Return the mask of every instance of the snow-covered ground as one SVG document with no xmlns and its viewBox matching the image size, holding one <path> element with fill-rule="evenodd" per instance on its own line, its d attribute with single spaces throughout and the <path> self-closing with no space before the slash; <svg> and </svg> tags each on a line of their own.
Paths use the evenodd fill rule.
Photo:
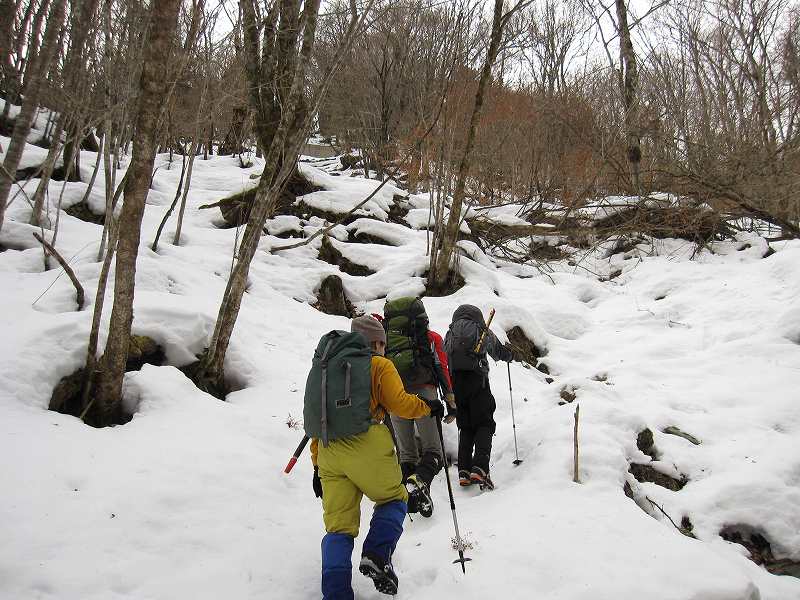
<svg viewBox="0 0 800 600">
<path fill-rule="evenodd" d="M 521 464 L 516 468 L 506 365 L 494 364 L 490 380 L 498 405 L 492 469 L 497 491 L 455 490 L 460 528 L 469 545 L 466 576 L 456 565 L 444 477 L 434 481 L 434 517 L 408 521 L 394 560 L 400 579 L 399 599 L 484 598 L 707 600 L 787 600 L 800 598 L 800 580 L 772 575 L 746 558 L 746 549 L 718 537 L 723 526 L 747 526 L 765 535 L 777 557 L 800 560 L 800 242 L 780 242 L 767 260 L 764 241 L 754 237 L 718 244 L 689 261 L 693 247 L 681 241 L 656 241 L 651 255 L 586 256 L 577 268 L 558 262 L 550 274 L 492 259 L 467 242 L 460 267 L 468 285 L 449 297 L 424 299 L 433 328 L 444 334 L 454 309 L 463 302 L 498 311 L 492 327 L 501 339 L 516 325 L 544 349 L 553 380 L 517 362 L 510 366 Z M 424 291 L 426 232 L 384 221 L 395 190 L 388 188 L 365 212 L 381 219 L 360 219 L 339 231 L 333 244 L 349 259 L 376 271 L 368 277 L 353 277 L 316 258 L 318 245 L 272 254 L 267 250 L 287 242 L 267 234 L 256 256 L 225 369 L 240 389 L 222 402 L 197 390 L 176 367 L 189 363 L 208 341 L 229 270 L 237 230 L 219 228 L 220 212 L 196 208 L 248 185 L 259 164 L 242 170 L 231 156 L 196 161 L 181 246 L 170 244 L 176 221 L 168 223 L 157 254 L 148 247 L 180 177 L 180 165 L 161 156 L 145 215 L 137 278 L 134 332 L 154 337 L 165 349 L 169 366 L 148 366 L 125 377 L 126 402 L 136 413 L 127 425 L 98 430 L 46 409 L 54 386 L 83 363 L 99 266 L 95 260 L 101 228 L 61 213 L 58 246 L 86 288 L 89 307 L 77 313 L 69 279 L 44 268 L 28 222 L 30 208 L 20 198 L 12 204 L 0 236 L 0 337 L 0 482 L 0 598 L 84 599 L 267 598 L 294 600 L 319 598 L 319 544 L 323 531 L 320 504 L 311 491 L 311 463 L 306 455 L 288 477 L 281 471 L 303 432 L 286 425 L 301 414 L 303 388 L 316 340 L 329 329 L 349 327 L 346 318 L 325 315 L 310 307 L 322 277 L 337 272 L 358 310 L 380 312 L 386 296 Z M 376 183 L 329 175 L 308 165 L 303 169 L 330 189 L 310 199 L 325 209 L 356 204 Z M 638 432 L 653 430 L 659 471 L 689 478 L 680 492 L 633 480 L 628 464 L 650 462 L 635 445 Z M 651 516 L 622 492 L 626 480 L 643 504 L 648 496 L 678 524 L 688 516 L 698 540 L 684 536 L 650 504 Z M 574 404 L 580 403 L 580 485 L 572 482 Z M 269 225 L 272 233 L 301 228 L 310 233 L 323 223 L 282 216 Z M 357 571 L 353 582 L 358 599 L 383 598 Z M 346 243 L 348 229 L 383 238 L 392 245 Z M 673 425 L 701 440 L 700 446 L 661 432 Z M 80 200 L 86 184 L 68 184 L 64 205 Z M 93 191 L 92 205 L 102 207 L 103 173 Z M 562 389 L 574 390 L 576 402 L 560 405 Z M 457 432 L 446 426 L 447 444 L 454 449 Z M 621 268 L 623 275 L 602 283 L 598 278 Z M 372 505 L 364 501 L 362 523 L 367 525 Z M 424 197 L 414 196 L 411 204 L 421 212 Z M 513 212 L 496 211 L 500 219 L 513 221 Z M 57 197 L 61 182 L 52 182 L 51 198 Z"/>
</svg>

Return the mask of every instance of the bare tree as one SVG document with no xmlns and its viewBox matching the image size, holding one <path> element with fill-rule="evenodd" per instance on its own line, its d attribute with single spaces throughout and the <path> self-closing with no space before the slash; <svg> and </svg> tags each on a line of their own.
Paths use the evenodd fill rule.
<svg viewBox="0 0 800 600">
<path fill-rule="evenodd" d="M 451 274 L 450 270 L 461 223 L 466 181 L 471 166 L 474 143 L 484 101 L 487 86 L 490 79 L 492 68 L 499 52 L 504 26 L 511 14 L 503 14 L 503 0 L 495 0 L 491 32 L 488 46 L 476 92 L 474 105 L 470 119 L 464 150 L 459 166 L 448 221 L 441 240 L 441 245 L 428 278 L 428 287 L 441 290 L 445 289 Z"/>
<path fill-rule="evenodd" d="M 641 197 L 642 191 L 640 177 L 641 152 L 640 139 L 638 128 L 639 124 L 639 78 L 636 54 L 634 50 L 628 19 L 628 10 L 624 0 L 615 0 L 620 51 L 619 73 L 620 89 L 623 100 L 625 134 L 627 142 L 627 159 L 630 167 L 632 186 L 636 193 Z"/>
<path fill-rule="evenodd" d="M 97 376 L 95 409 L 97 425 L 108 425 L 118 416 L 133 315 L 134 285 L 142 219 L 154 162 L 158 121 L 164 96 L 167 89 L 166 65 L 172 54 L 180 0 L 164 0 L 152 3 L 149 38 L 145 49 L 136 122 L 133 154 L 129 170 L 131 174 L 126 184 L 123 208 L 119 221 L 113 307 L 109 327 L 109 335 Z"/>
<path fill-rule="evenodd" d="M 367 0 L 359 12 L 355 0 L 350 3 L 350 23 L 333 60 L 313 88 L 307 77 L 311 67 L 319 9 L 319 0 L 305 1 L 301 10 L 298 0 L 281 0 L 263 8 L 254 0 L 243 0 L 243 36 L 251 106 L 255 114 L 255 132 L 265 152 L 265 165 L 223 298 L 207 353 L 202 361 L 197 380 L 202 387 L 220 389 L 224 387 L 224 360 L 245 291 L 249 268 L 267 217 L 274 213 L 280 193 L 295 169 L 295 162 L 321 101 L 343 55 L 361 29 L 372 5 L 372 0 Z"/>
<path fill-rule="evenodd" d="M 6 206 L 15 175 L 38 107 L 39 97 L 48 71 L 57 53 L 58 40 L 65 16 L 66 0 L 55 0 L 49 13 L 41 50 L 29 64 L 30 77 L 26 77 L 25 96 L 20 113 L 17 117 L 7 152 L 0 173 L 0 230 L 3 224 Z M 39 13 L 43 19 L 48 5 L 45 1 L 41 7 Z M 35 51 L 32 45 L 29 49 L 29 56 Z"/>
</svg>

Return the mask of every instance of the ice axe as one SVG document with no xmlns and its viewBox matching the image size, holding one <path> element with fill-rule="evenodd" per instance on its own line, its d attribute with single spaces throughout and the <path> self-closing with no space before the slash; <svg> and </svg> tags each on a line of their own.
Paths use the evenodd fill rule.
<svg viewBox="0 0 800 600">
<path fill-rule="evenodd" d="M 495 310 L 493 307 L 490 311 L 488 321 L 487 319 L 486 325 L 477 342 L 473 350 L 474 354 L 479 354 L 482 346 L 485 339 L 486 334 L 489 330 L 492 321 L 495 314 Z"/>
<path fill-rule="evenodd" d="M 309 436 L 304 436 L 300 443 L 297 447 L 292 457 L 291 457 L 284 470 L 284 473 L 288 474 L 292 469 L 296 463 L 300 455 L 304 449 L 309 440 Z"/>
</svg>

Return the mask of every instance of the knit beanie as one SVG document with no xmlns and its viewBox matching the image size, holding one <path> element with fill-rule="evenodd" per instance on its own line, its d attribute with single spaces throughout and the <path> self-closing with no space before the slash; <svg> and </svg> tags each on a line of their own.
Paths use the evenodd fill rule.
<svg viewBox="0 0 800 600">
<path fill-rule="evenodd" d="M 380 322 L 371 316 L 365 315 L 352 319 L 351 324 L 351 332 L 357 332 L 362 334 L 369 343 L 376 342 L 381 342 L 386 343 L 386 334 Z"/>
</svg>

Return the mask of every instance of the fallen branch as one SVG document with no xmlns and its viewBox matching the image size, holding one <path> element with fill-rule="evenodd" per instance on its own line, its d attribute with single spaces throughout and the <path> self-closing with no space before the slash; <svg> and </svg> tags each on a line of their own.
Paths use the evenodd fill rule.
<svg viewBox="0 0 800 600">
<path fill-rule="evenodd" d="M 73 270 L 66 261 L 51 244 L 42 238 L 39 234 L 34 232 L 33 235 L 36 240 L 43 246 L 45 250 L 55 258 L 64 271 L 68 275 L 76 290 L 76 298 L 78 306 L 78 311 L 83 310 L 85 298 L 84 290 Z"/>
<path fill-rule="evenodd" d="M 647 496 L 645 496 L 646 500 L 653 506 L 659 510 L 672 524 L 677 530 L 683 533 L 682 528 L 677 525 L 670 516 L 666 513 L 664 509 L 651 499 Z"/>
</svg>

